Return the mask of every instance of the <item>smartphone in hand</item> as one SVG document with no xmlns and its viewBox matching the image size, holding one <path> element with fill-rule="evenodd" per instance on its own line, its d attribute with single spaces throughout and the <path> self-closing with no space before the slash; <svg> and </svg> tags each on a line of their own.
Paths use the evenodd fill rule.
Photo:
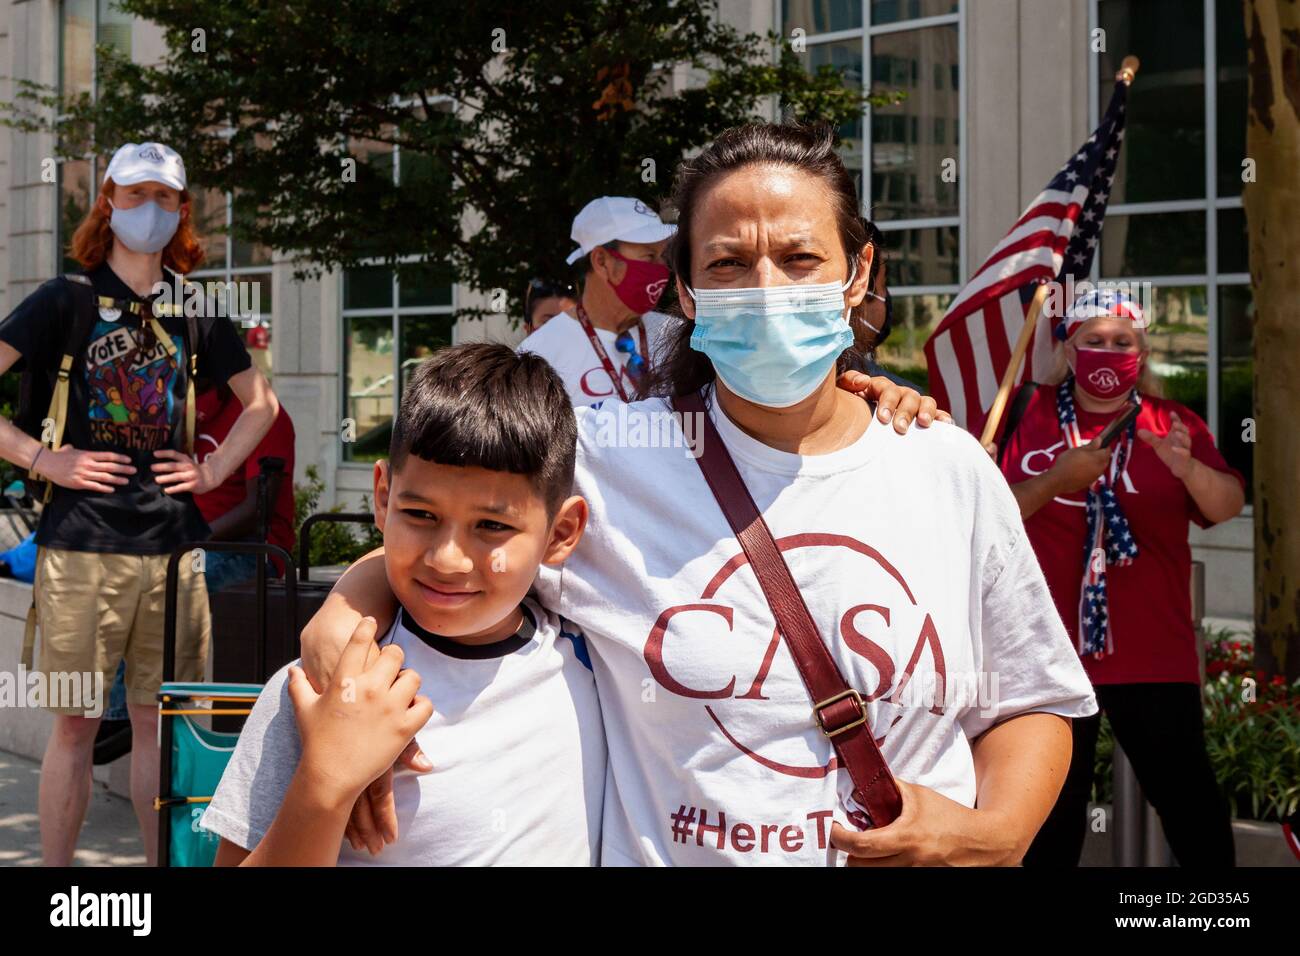
<svg viewBox="0 0 1300 956">
<path fill-rule="evenodd" d="M 1100 435 L 1100 447 L 1104 448 L 1109 447 L 1137 416 L 1140 410 L 1137 404 L 1129 402 L 1124 407 L 1118 416 L 1105 426 Z"/>
</svg>

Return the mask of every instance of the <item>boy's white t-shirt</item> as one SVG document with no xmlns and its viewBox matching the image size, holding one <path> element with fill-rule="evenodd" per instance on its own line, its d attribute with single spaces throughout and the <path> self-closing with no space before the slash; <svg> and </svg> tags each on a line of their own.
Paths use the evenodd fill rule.
<svg viewBox="0 0 1300 956">
<path fill-rule="evenodd" d="M 416 739 L 435 767 L 430 773 L 396 772 L 393 786 L 400 837 L 377 857 L 341 844 L 338 865 L 450 866 L 455 865 L 595 865 L 599 854 L 606 751 L 594 682 L 583 640 L 577 630 L 527 599 L 525 624 L 517 636 L 476 649 L 424 631 L 403 611 L 381 643 L 397 643 L 405 653 L 405 664 L 422 676 L 420 693 L 430 698 L 436 710 Z M 269 680 L 248 718 L 201 826 L 248 850 L 256 846 L 273 822 L 301 756 L 301 741 L 288 691 L 286 666 Z"/>
<path fill-rule="evenodd" d="M 845 824 L 851 783 L 816 724 L 806 690 L 741 549 L 694 460 L 683 447 L 629 447 L 618 420 L 668 412 L 667 402 L 656 400 L 579 410 L 577 487 L 592 509 L 584 538 L 559 573 L 544 567 L 538 583 L 539 598 L 585 630 L 599 686 L 611 760 L 603 829 L 603 864 L 843 864 L 843 856 L 828 844 L 831 820 Z M 1055 610 L 1010 490 L 986 452 L 962 429 L 940 424 L 901 435 L 875 421 L 855 444 L 830 454 L 804 457 L 779 451 L 750 438 L 711 404 L 720 434 L 787 561 L 822 636 L 850 685 L 869 697 L 869 722 L 894 775 L 973 807 L 977 790 L 970 742 L 999 720 L 1033 710 L 1080 718 L 1097 711 L 1091 686 Z"/>
<path fill-rule="evenodd" d="M 618 395 L 588 336 L 577 319 L 566 312 L 558 314 L 520 343 L 516 350 L 532 352 L 544 358 L 555 368 L 565 385 L 575 406 L 592 405 Z M 618 351 L 615 344 L 618 337 L 614 331 L 595 328 L 595 333 L 620 377 L 626 394 L 634 396 L 636 387 L 626 372 L 627 354 Z M 647 348 L 650 354 L 646 358 L 651 364 L 658 352 L 665 332 L 676 320 L 662 313 L 650 312 L 643 315 L 641 321 L 646 330 Z M 640 350 L 640 337 L 634 332 L 634 338 Z"/>
</svg>

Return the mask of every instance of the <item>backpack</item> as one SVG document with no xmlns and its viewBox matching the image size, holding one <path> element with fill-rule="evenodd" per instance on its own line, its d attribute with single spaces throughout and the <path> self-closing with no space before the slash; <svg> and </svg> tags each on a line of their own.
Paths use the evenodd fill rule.
<svg viewBox="0 0 1300 956">
<path fill-rule="evenodd" d="M 58 309 L 72 311 L 69 336 L 63 344 L 63 353 L 57 366 L 38 367 L 33 361 L 25 362 L 20 385 L 19 408 L 13 420 L 16 426 L 51 450 L 61 447 L 66 423 L 71 374 L 74 367 L 84 368 L 84 352 L 95 325 L 99 308 L 112 308 L 141 315 L 140 303 L 97 296 L 89 278 L 78 274 L 66 274 L 48 281 L 59 285 Z M 186 328 L 189 369 L 185 416 L 186 453 L 192 455 L 195 430 L 195 376 L 197 368 L 197 344 L 199 340 L 196 316 L 186 315 Z M 53 493 L 53 483 L 33 472 L 29 472 L 23 480 L 28 493 L 35 499 L 47 504 Z M 171 356 L 175 355 L 175 345 L 154 317 L 150 317 L 154 332 Z M 183 314 L 181 304 L 157 305 L 155 313 L 166 316 Z"/>
</svg>

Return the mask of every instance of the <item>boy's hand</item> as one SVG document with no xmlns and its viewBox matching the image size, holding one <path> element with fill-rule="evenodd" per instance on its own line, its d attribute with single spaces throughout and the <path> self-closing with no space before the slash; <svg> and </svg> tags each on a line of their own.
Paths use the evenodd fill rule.
<svg viewBox="0 0 1300 956">
<path fill-rule="evenodd" d="M 877 403 L 877 416 L 882 423 L 888 423 L 892 420 L 895 430 L 900 434 L 906 433 L 913 418 L 922 427 L 928 427 L 936 420 L 952 423 L 954 419 L 945 411 L 939 410 L 933 398 L 922 395 L 913 389 L 900 386 L 883 376 L 872 377 L 858 371 L 845 371 L 837 380 L 838 387 L 867 399 L 874 399 Z"/>
<path fill-rule="evenodd" d="M 376 621 L 367 617 L 358 624 L 323 695 L 315 692 L 300 667 L 290 667 L 288 692 L 294 707 L 304 750 L 298 773 L 307 775 L 322 802 L 352 804 L 369 783 L 385 772 L 432 715 L 433 707 L 428 698 L 416 695 L 421 679 L 414 671 L 402 668 L 403 652 L 392 644 L 381 649 L 373 661 L 367 665 L 367 653 L 374 648 Z"/>
</svg>

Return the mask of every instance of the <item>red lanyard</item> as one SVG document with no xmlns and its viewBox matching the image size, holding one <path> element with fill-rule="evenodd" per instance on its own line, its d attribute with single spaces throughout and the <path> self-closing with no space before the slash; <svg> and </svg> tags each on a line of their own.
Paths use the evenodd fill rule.
<svg viewBox="0 0 1300 956">
<path fill-rule="evenodd" d="M 576 310 L 578 320 L 588 337 L 597 356 L 619 395 L 625 403 L 631 401 L 623 386 L 621 371 L 615 369 L 614 365 L 598 336 L 583 306 L 579 304 Z M 644 325 L 638 322 L 638 327 L 642 358 L 646 361 L 648 368 L 647 337 Z"/>
</svg>

